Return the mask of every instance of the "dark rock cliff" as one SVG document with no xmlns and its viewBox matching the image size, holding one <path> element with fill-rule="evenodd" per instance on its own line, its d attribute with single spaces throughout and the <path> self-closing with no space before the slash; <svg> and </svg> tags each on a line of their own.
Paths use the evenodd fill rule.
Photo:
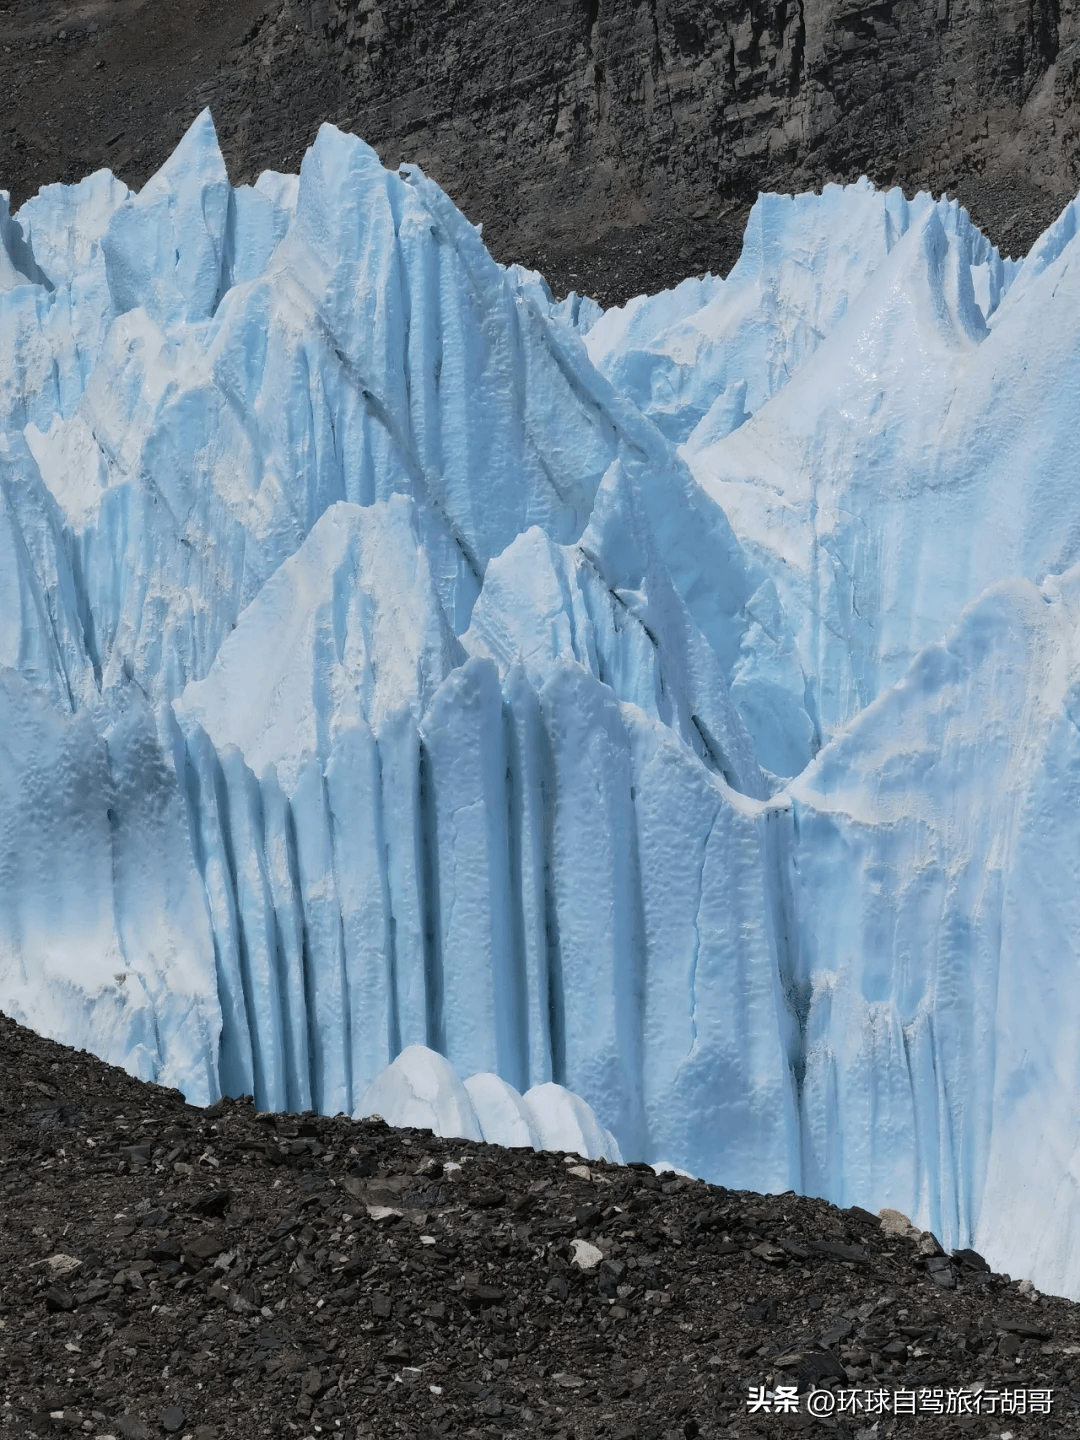
<svg viewBox="0 0 1080 1440">
<path fill-rule="evenodd" d="M 0 180 L 17 204 L 41 184 L 106 165 L 139 186 L 167 154 L 200 106 L 211 104 L 234 180 L 252 179 L 263 168 L 294 169 L 321 120 L 332 120 L 371 141 L 387 164 L 416 160 L 478 221 L 498 258 L 537 265 L 559 290 L 578 287 L 609 303 L 705 269 L 726 270 L 736 256 L 748 205 L 759 189 L 801 190 L 867 173 L 876 181 L 957 194 L 1005 252 L 1020 254 L 1080 186 L 1080 12 L 1071 0 L 774 0 L 535 0 L 381 0 L 241 0 L 225 8 L 191 0 L 0 0 Z"/>
</svg>

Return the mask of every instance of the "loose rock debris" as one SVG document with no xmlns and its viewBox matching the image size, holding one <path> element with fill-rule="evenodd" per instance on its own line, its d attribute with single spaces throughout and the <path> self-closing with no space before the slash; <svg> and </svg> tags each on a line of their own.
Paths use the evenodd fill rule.
<svg viewBox="0 0 1080 1440">
<path fill-rule="evenodd" d="M 879 1217 L 792 1194 L 760 1197 L 634 1166 L 486 1146 L 339 1116 L 257 1114 L 249 1100 L 227 1100 L 205 1109 L 0 1018 L 0 1438 L 71 1434 L 145 1440 L 164 1435 L 219 1440 L 253 1436 L 494 1440 L 533 1434 L 567 1440 L 733 1440 L 811 1432 L 847 1440 L 912 1433 L 928 1438 L 1080 1435 L 1080 1306 L 992 1272 L 973 1250 L 947 1254 L 895 1212 Z M 807 1414 L 807 1395 L 825 1388 L 837 1393 L 1052 1391 L 1050 1414 Z M 749 1398 L 795 1392 L 797 1412 L 750 1411 Z"/>
</svg>

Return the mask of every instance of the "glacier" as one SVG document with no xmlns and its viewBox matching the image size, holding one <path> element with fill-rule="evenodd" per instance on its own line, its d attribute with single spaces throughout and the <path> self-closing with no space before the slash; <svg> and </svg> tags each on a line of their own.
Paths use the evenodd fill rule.
<svg viewBox="0 0 1080 1440">
<path fill-rule="evenodd" d="M 540 275 L 493 261 L 476 229 L 416 166 L 387 172 L 363 141 L 324 125 L 296 175 L 232 186 L 207 112 L 138 194 L 106 171 L 0 210 L 0 1003 L 16 1019 L 206 1103 L 225 1091 L 278 1110 L 370 1113 L 466 1136 L 674 1166 L 725 1184 L 895 1209 L 1046 1289 L 1080 1297 L 1080 1044 L 1078 861 L 1080 558 L 1080 200 L 1019 261 L 1002 257 L 955 203 L 858 184 L 756 201 L 735 269 L 606 311 L 582 296 L 556 301 Z"/>
</svg>

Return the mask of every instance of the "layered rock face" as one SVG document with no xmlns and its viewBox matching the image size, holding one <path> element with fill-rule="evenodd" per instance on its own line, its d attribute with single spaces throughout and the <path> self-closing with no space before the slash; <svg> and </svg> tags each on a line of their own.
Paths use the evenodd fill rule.
<svg viewBox="0 0 1080 1440">
<path fill-rule="evenodd" d="M 846 0 L 782 0 L 775 5 L 677 0 L 626 5 L 604 0 L 469 4 L 453 0 L 285 0 L 280 6 L 247 0 L 214 14 L 190 0 L 117 5 L 0 7 L 0 87 L 15 100 L 0 123 L 0 181 L 17 203 L 41 184 L 107 164 L 130 184 L 140 185 L 167 156 L 199 107 L 211 103 L 233 180 L 252 180 L 262 168 L 290 169 L 326 118 L 372 142 L 386 165 L 417 161 L 479 222 L 496 257 L 536 265 L 561 289 L 577 288 L 609 304 L 708 268 L 725 273 L 736 257 L 749 203 L 759 189 L 799 190 L 865 173 L 877 181 L 956 194 L 1005 253 L 1021 254 L 1080 185 L 1077 90 L 1080 20 L 1073 5 L 1052 0 L 990 5 L 984 0 L 903 0 L 862 6 Z"/>
</svg>

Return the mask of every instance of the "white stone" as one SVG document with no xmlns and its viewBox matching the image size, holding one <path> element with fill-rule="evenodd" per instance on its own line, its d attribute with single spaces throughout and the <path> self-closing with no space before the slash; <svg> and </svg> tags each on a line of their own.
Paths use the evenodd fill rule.
<svg viewBox="0 0 1080 1440">
<path fill-rule="evenodd" d="M 600 1249 L 588 1241 L 581 1239 L 574 1239 L 571 1243 L 573 1254 L 571 1262 L 585 1272 L 597 1267 L 602 1261 L 604 1257 Z"/>
</svg>

